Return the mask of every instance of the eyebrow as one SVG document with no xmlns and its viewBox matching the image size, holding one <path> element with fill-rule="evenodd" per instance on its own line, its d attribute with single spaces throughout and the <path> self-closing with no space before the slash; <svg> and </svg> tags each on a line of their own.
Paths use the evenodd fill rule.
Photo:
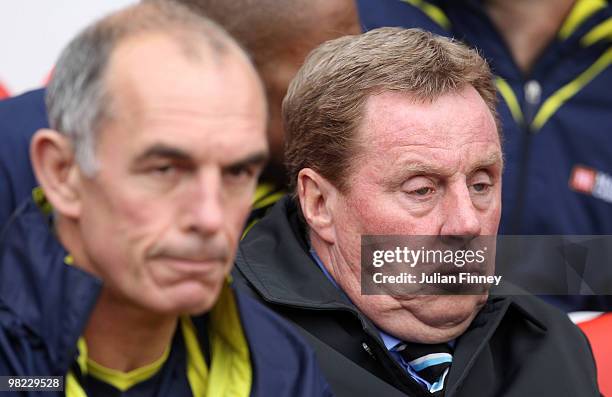
<svg viewBox="0 0 612 397">
<path fill-rule="evenodd" d="M 417 174 L 421 173 L 424 174 L 432 174 L 445 175 L 450 173 L 450 168 L 432 164 L 428 164 L 412 162 L 405 164 L 403 171 L 405 172 L 409 172 Z"/>
<path fill-rule="evenodd" d="M 447 168 L 438 166 L 433 164 L 426 164 L 413 159 L 411 160 L 401 162 L 401 167 L 389 175 L 383 177 L 383 183 L 390 186 L 394 186 L 403 182 L 407 174 L 422 175 L 436 175 L 440 176 L 447 175 L 451 172 Z"/>
<path fill-rule="evenodd" d="M 429 163 L 424 163 L 418 160 L 411 159 L 402 163 L 402 169 L 384 178 L 384 181 L 389 184 L 396 183 L 408 173 L 415 174 L 444 176 L 449 174 L 452 172 L 446 167 Z M 501 168 L 503 171 L 503 159 L 498 152 L 494 152 L 484 158 L 477 161 L 471 168 L 468 174 L 475 172 L 477 170 L 490 167 L 498 163 L 501 163 Z"/>
<path fill-rule="evenodd" d="M 429 163 L 424 163 L 418 160 L 409 160 L 401 164 L 402 166 L 400 173 L 403 175 L 407 173 L 416 174 L 431 174 L 443 176 L 452 173 L 452 170 L 447 167 Z"/>
<path fill-rule="evenodd" d="M 498 163 L 500 164 L 502 171 L 503 169 L 503 158 L 499 152 L 493 152 L 486 157 L 476 162 L 471 168 L 468 174 L 470 174 L 480 169 L 488 168 Z"/>
<path fill-rule="evenodd" d="M 135 162 L 138 163 L 151 158 L 170 158 L 182 161 L 189 161 L 193 158 L 190 154 L 183 150 L 163 144 L 158 143 L 150 147 L 137 157 Z M 255 153 L 251 154 L 244 158 L 223 166 L 223 168 L 231 168 L 247 166 L 255 166 L 262 165 L 267 162 L 269 156 L 267 150 L 262 150 Z"/>
<path fill-rule="evenodd" d="M 135 163 L 138 163 L 147 159 L 152 158 L 171 158 L 181 160 L 188 160 L 192 157 L 186 152 L 180 149 L 162 144 L 155 144 L 147 149 L 141 154 L 136 158 Z"/>
<path fill-rule="evenodd" d="M 268 160 L 269 155 L 267 151 L 263 151 L 263 150 L 256 153 L 250 155 L 245 158 L 232 163 L 222 167 L 225 169 L 238 168 L 242 167 L 255 166 L 259 166 L 265 164 Z"/>
</svg>

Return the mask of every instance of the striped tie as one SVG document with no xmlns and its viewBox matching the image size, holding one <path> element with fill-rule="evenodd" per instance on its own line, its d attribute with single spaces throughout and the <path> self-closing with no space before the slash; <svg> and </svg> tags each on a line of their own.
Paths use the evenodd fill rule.
<svg viewBox="0 0 612 397">
<path fill-rule="evenodd" d="M 404 343 L 396 349 L 416 374 L 430 384 L 429 391 L 436 397 L 443 395 L 444 383 L 452 361 L 452 350 L 448 344 L 430 344 Z"/>
</svg>

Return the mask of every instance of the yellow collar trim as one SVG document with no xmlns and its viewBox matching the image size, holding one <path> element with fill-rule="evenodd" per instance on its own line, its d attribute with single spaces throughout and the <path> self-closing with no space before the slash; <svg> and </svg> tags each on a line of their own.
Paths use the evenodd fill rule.
<svg viewBox="0 0 612 397">
<path fill-rule="evenodd" d="M 446 30 L 450 30 L 452 25 L 450 21 L 442 9 L 427 1 L 423 0 L 401 0 L 404 2 L 410 4 L 414 7 L 418 8 L 431 19 L 436 23 Z"/>
<path fill-rule="evenodd" d="M 125 391 L 136 384 L 151 378 L 160 370 L 168 358 L 170 350 L 170 346 L 168 346 L 160 358 L 149 364 L 128 372 L 124 372 L 105 367 L 89 358 L 87 360 L 88 373 L 98 379 L 122 391 Z"/>
<path fill-rule="evenodd" d="M 222 289 L 217 302 L 210 313 L 209 330 L 212 364 L 210 370 L 207 366 L 197 336 L 197 331 L 190 318 L 186 316 L 180 318 L 180 325 L 187 353 L 187 377 L 194 397 L 217 396 L 229 395 L 239 397 L 249 397 L 252 384 L 252 368 L 248 344 L 242 326 L 234 293 L 227 282 Z M 159 371 L 169 355 L 170 346 L 161 358 L 146 366 L 126 373 L 106 368 L 87 358 L 87 347 L 84 339 L 80 338 L 78 344 L 79 355 L 77 361 L 83 374 L 90 374 L 106 382 L 123 391 L 149 378 Z M 66 397 L 88 397 L 71 370 L 66 376 Z"/>
<path fill-rule="evenodd" d="M 253 206 L 256 206 L 258 202 L 259 201 L 275 191 L 274 185 L 273 185 L 269 183 L 261 183 L 257 185 L 253 201 Z"/>
<path fill-rule="evenodd" d="M 591 16 L 608 5 L 606 0 L 579 0 L 576 1 L 562 25 L 558 33 L 558 37 L 561 41 L 567 39 L 584 22 Z"/>
<path fill-rule="evenodd" d="M 212 359 L 210 378 L 206 396 L 249 396 L 252 383 L 252 369 L 248 344 L 243 329 L 234 293 L 227 284 L 221 292 L 218 302 L 210 313 L 209 332 L 210 336 Z M 194 397 L 199 396 L 194 392 Z"/>
<path fill-rule="evenodd" d="M 246 397 L 250 395 L 252 380 L 252 370 L 248 345 L 240 319 L 234 294 L 227 283 L 222 290 L 218 300 L 210 313 L 209 329 L 212 363 L 210 370 L 206 366 L 198 340 L 196 336 L 196 331 L 189 317 L 181 318 L 182 330 L 188 355 L 188 366 L 187 375 L 194 397 L 215 396 L 224 396 L 228 395 Z"/>
</svg>

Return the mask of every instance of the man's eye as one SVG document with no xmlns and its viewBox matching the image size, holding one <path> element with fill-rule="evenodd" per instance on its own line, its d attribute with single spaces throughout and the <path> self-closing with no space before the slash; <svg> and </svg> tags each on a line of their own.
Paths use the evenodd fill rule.
<svg viewBox="0 0 612 397">
<path fill-rule="evenodd" d="M 174 165 L 169 164 L 163 165 L 156 166 L 151 169 L 151 172 L 157 175 L 164 175 L 166 176 L 174 173 L 178 170 L 177 169 Z"/>
<path fill-rule="evenodd" d="M 225 170 L 224 176 L 234 182 L 240 181 L 244 181 L 253 177 L 255 173 L 252 167 L 242 166 L 236 166 L 234 167 L 230 167 Z"/>
<path fill-rule="evenodd" d="M 436 183 L 430 178 L 423 176 L 415 176 L 404 182 L 401 188 L 407 195 L 413 199 L 427 199 L 436 194 Z"/>
<path fill-rule="evenodd" d="M 430 187 L 422 187 L 411 192 L 414 194 L 418 196 L 426 196 L 433 193 L 434 189 Z"/>
<path fill-rule="evenodd" d="M 473 184 L 472 187 L 476 193 L 484 193 L 488 191 L 491 187 L 491 185 L 486 183 L 475 183 L 477 184 Z"/>
<path fill-rule="evenodd" d="M 494 184 L 494 181 L 491 175 L 487 172 L 483 170 L 480 170 L 475 173 L 472 176 L 468 181 L 468 186 L 471 192 L 475 194 L 482 195 L 488 194 L 491 190 Z"/>
</svg>

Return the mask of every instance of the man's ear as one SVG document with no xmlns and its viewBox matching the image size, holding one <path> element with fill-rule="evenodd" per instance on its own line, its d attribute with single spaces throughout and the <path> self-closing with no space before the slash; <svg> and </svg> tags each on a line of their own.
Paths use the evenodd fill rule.
<svg viewBox="0 0 612 397">
<path fill-rule="evenodd" d="M 71 218 L 77 218 L 80 214 L 80 200 L 78 186 L 80 174 L 74 155 L 71 143 L 67 137 L 52 129 L 41 129 L 34 134 L 30 146 L 30 156 L 36 178 L 43 190 L 47 199 L 55 210 L 62 215 Z"/>
<path fill-rule="evenodd" d="M 324 241 L 331 244 L 335 242 L 336 238 L 334 225 L 333 206 L 336 200 L 338 192 L 336 188 L 325 178 L 311 168 L 305 168 L 299 171 L 297 179 L 297 191 L 302 212 L 306 222 L 312 231 L 316 232 Z"/>
</svg>

